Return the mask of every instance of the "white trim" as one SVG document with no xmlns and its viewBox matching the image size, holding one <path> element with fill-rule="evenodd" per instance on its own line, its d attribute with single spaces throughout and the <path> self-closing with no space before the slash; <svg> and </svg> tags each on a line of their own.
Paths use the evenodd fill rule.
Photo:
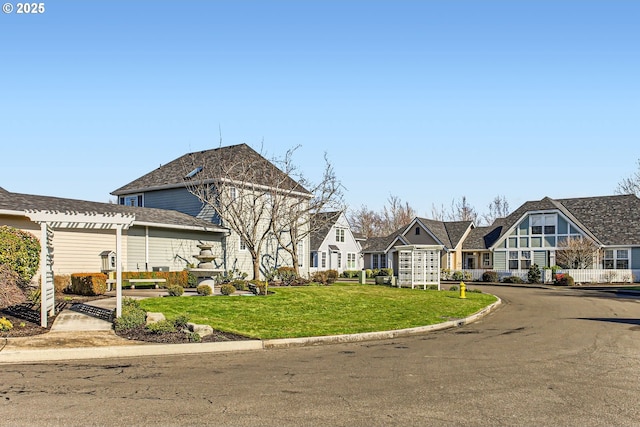
<svg viewBox="0 0 640 427">
<path fill-rule="evenodd" d="M 132 225 L 139 226 L 144 226 L 160 228 L 199 231 L 211 232 L 228 233 L 229 229 L 226 228 L 213 226 L 210 228 L 206 226 L 197 226 L 181 225 L 160 223 L 156 223 L 145 221 L 134 221 Z"/>
</svg>

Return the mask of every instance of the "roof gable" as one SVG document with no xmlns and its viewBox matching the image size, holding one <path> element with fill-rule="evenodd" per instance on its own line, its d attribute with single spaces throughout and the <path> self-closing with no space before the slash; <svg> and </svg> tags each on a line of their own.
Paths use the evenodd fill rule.
<svg viewBox="0 0 640 427">
<path fill-rule="evenodd" d="M 640 245 L 640 199 L 634 195 L 609 196 L 565 199 L 553 199 L 546 197 L 538 201 L 530 201 L 526 202 L 505 218 L 499 218 L 490 227 L 478 227 L 471 232 L 463 244 L 463 249 L 486 249 L 494 247 L 499 241 L 503 240 L 524 217 L 533 212 L 555 211 L 560 213 L 581 229 L 591 238 L 603 245 Z"/>
</svg>

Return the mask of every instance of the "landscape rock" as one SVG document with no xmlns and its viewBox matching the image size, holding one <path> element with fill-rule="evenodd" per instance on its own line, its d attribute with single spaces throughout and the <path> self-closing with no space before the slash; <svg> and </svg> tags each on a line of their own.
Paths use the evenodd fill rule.
<svg viewBox="0 0 640 427">
<path fill-rule="evenodd" d="M 147 312 L 146 321 L 146 325 L 152 324 L 161 321 L 166 320 L 166 319 L 163 313 L 157 312 Z"/>
<path fill-rule="evenodd" d="M 202 325 L 189 322 L 188 324 L 187 322 L 187 327 L 191 333 L 192 332 L 197 333 L 201 338 L 213 334 L 213 328 L 209 325 Z"/>
</svg>

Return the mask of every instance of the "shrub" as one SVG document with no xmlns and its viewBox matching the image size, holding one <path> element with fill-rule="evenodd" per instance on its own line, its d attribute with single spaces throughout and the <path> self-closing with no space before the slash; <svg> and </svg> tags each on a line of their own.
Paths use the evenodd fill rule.
<svg viewBox="0 0 640 427">
<path fill-rule="evenodd" d="M 248 289 L 246 281 L 242 279 L 235 279 L 231 282 L 231 286 L 232 284 L 236 290 L 243 291 Z"/>
<path fill-rule="evenodd" d="M 448 268 L 442 268 L 440 273 L 442 281 L 443 280 L 451 280 L 451 270 Z"/>
<path fill-rule="evenodd" d="M 40 304 L 41 300 L 41 288 L 37 288 L 33 287 L 29 292 L 28 291 L 27 298 L 31 303 L 36 304 Z"/>
<path fill-rule="evenodd" d="M 527 278 L 529 283 L 540 283 L 541 281 L 541 272 L 539 267 L 536 263 L 530 266 L 530 267 L 527 274 Z"/>
<path fill-rule="evenodd" d="M 198 279 L 192 272 L 188 271 L 187 272 L 187 287 L 190 288 L 195 288 L 197 287 Z"/>
<path fill-rule="evenodd" d="M 557 276 L 562 276 L 556 280 L 556 284 L 560 285 L 561 286 L 574 286 L 575 282 L 573 277 L 567 274 L 563 274 L 563 275 L 558 274 Z"/>
<path fill-rule="evenodd" d="M 55 292 L 58 293 L 63 293 L 69 290 L 71 285 L 71 276 L 69 275 L 64 274 L 62 275 L 54 275 L 54 284 Z"/>
<path fill-rule="evenodd" d="M 365 269 L 365 272 L 366 278 L 372 278 L 374 277 L 374 273 L 373 270 L 369 269 Z"/>
<path fill-rule="evenodd" d="M 178 329 L 183 329 L 187 327 L 187 324 L 189 320 L 189 318 L 187 314 L 180 314 L 175 318 L 173 322 L 175 327 Z"/>
<path fill-rule="evenodd" d="M 360 270 L 346 270 L 342 272 L 342 277 L 347 278 L 358 278 L 360 273 Z"/>
<path fill-rule="evenodd" d="M 26 302 L 26 290 L 21 286 L 22 282 L 18 274 L 7 265 L 0 265 L 0 307 L 6 307 Z"/>
<path fill-rule="evenodd" d="M 25 285 L 29 283 L 37 271 L 40 260 L 40 241 L 32 234 L 13 227 L 5 226 L 0 226 L 0 264 L 7 264 L 9 268 L 17 273 L 22 283 L 19 285 Z"/>
<path fill-rule="evenodd" d="M 233 294 L 236 290 L 236 289 L 233 285 L 229 284 L 224 284 L 220 286 L 220 291 L 222 295 L 229 295 Z"/>
<path fill-rule="evenodd" d="M 183 287 L 179 285 L 174 285 L 167 287 L 168 296 L 179 296 L 183 295 L 184 291 Z"/>
<path fill-rule="evenodd" d="M 438 290 L 438 285 L 428 285 L 427 288 L 427 290 Z"/>
<path fill-rule="evenodd" d="M 71 287 L 70 289 L 71 293 L 79 295 L 85 295 L 89 296 L 102 295 L 106 292 L 107 287 L 106 283 L 107 277 L 104 273 L 75 273 L 71 275 Z"/>
<path fill-rule="evenodd" d="M 298 277 L 297 273 L 293 267 L 283 266 L 282 267 L 278 267 L 277 272 L 277 276 L 281 281 L 283 285 L 288 286 L 294 285 Z"/>
<path fill-rule="evenodd" d="M 268 285 L 266 281 L 262 281 L 254 279 L 248 282 L 256 286 L 259 292 L 259 295 L 266 295 L 267 293 Z"/>
<path fill-rule="evenodd" d="M 328 279 L 327 283 L 333 283 L 336 281 L 339 276 L 338 271 L 333 269 L 329 270 L 327 270 L 327 279 Z"/>
<path fill-rule="evenodd" d="M 189 342 L 201 342 L 202 338 L 201 337 L 198 333 L 194 332 L 187 332 L 187 335 L 186 333 Z"/>
<path fill-rule="evenodd" d="M 523 283 L 523 281 L 520 277 L 516 276 L 507 276 L 509 277 L 504 277 L 502 280 L 503 283 L 511 283 L 516 284 Z"/>
<path fill-rule="evenodd" d="M 122 313 L 121 317 L 115 319 L 114 324 L 115 330 L 119 332 L 142 327 L 146 321 L 146 313 L 140 306 L 136 300 L 129 298 L 124 298 L 122 302 Z"/>
<path fill-rule="evenodd" d="M 210 286 L 206 284 L 198 285 L 196 289 L 198 294 L 204 296 L 209 296 L 212 294 L 212 290 Z"/>
<path fill-rule="evenodd" d="M 449 291 L 458 291 L 458 287 L 454 285 L 452 286 L 450 286 Z"/>
<path fill-rule="evenodd" d="M 0 320 L 0 332 L 8 332 L 13 328 L 13 324 L 9 320 L 4 317 L 1 317 Z"/>
<path fill-rule="evenodd" d="M 464 279 L 464 275 L 462 271 L 453 271 L 451 275 L 451 279 L 455 281 L 463 281 Z"/>
<path fill-rule="evenodd" d="M 482 276 L 482 281 L 485 282 L 491 282 L 495 283 L 499 281 L 498 274 L 496 271 L 485 271 Z"/>
<path fill-rule="evenodd" d="M 166 319 L 153 323 L 148 324 L 145 329 L 153 333 L 158 334 L 169 333 L 178 331 L 177 330 L 174 323 Z"/>
</svg>

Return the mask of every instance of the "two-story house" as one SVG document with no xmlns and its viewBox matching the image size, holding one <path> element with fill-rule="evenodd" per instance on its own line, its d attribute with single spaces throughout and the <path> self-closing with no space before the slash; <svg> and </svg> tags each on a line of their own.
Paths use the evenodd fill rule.
<svg viewBox="0 0 640 427">
<path fill-rule="evenodd" d="M 362 270 L 362 262 L 360 241 L 353 233 L 344 212 L 322 212 L 313 215 L 311 221 L 312 230 L 310 243 L 311 247 L 311 271 L 334 270 L 341 274 L 346 270 Z"/>
<path fill-rule="evenodd" d="M 228 228 L 230 233 L 224 237 L 222 258 L 225 270 L 243 273 L 250 277 L 264 277 L 269 271 L 280 266 L 292 266 L 295 257 L 300 274 L 307 274 L 309 267 L 309 233 L 294 228 L 299 224 L 308 226 L 308 222 L 292 216 L 294 212 L 306 212 L 304 208 L 313 195 L 291 177 L 246 144 L 240 144 L 186 154 L 165 164 L 112 192 L 118 199 L 118 203 L 123 205 L 142 206 L 179 211 L 216 225 Z"/>
</svg>

